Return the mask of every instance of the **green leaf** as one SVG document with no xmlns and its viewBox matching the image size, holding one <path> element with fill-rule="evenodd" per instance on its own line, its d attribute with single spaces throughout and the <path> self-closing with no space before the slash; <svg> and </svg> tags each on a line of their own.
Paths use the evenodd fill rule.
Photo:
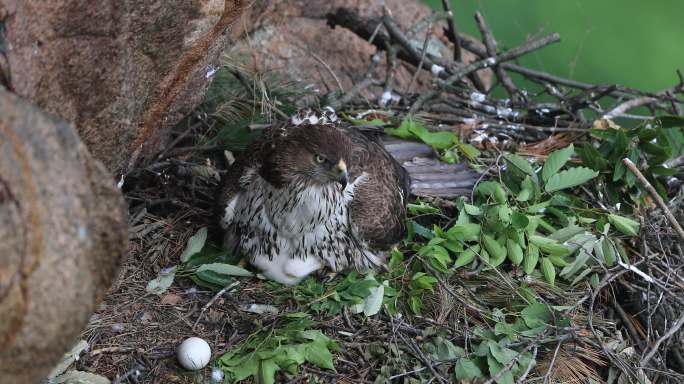
<svg viewBox="0 0 684 384">
<path fill-rule="evenodd" d="M 369 317 L 374 315 L 378 313 L 382 307 L 383 300 L 384 296 L 384 290 L 385 286 L 384 283 L 376 287 L 370 288 L 370 294 L 365 300 L 363 308 L 363 312 L 365 316 Z"/>
<path fill-rule="evenodd" d="M 545 191 L 550 193 L 556 191 L 573 187 L 580 185 L 598 176 L 598 172 L 586 167 L 576 167 L 561 172 L 554 175 L 549 179 L 545 186 Z"/>
<path fill-rule="evenodd" d="M 493 196 L 495 200 L 496 201 L 500 204 L 505 204 L 507 201 L 507 195 L 503 188 L 499 185 L 497 184 L 495 187 Z"/>
<path fill-rule="evenodd" d="M 584 232 L 584 229 L 574 224 L 569 225 L 569 226 L 559 229 L 549 236 L 550 239 L 556 240 L 560 242 L 564 242 L 570 239 L 574 236 L 583 232 Z"/>
<path fill-rule="evenodd" d="M 609 238 L 603 237 L 600 243 L 600 247 L 602 258 L 606 265 L 610 267 L 614 265 L 617 261 L 617 257 L 614 244 Z"/>
<path fill-rule="evenodd" d="M 491 355 L 500 363 L 504 365 L 508 363 L 516 357 L 517 353 L 509 348 L 503 347 L 493 341 L 488 341 L 489 346 Z"/>
<path fill-rule="evenodd" d="M 592 287 L 592 288 L 596 289 L 598 286 L 600 281 L 599 280 L 598 274 L 594 273 L 590 278 L 590 283 Z"/>
<path fill-rule="evenodd" d="M 584 278 L 592 272 L 592 269 L 590 268 L 585 268 L 582 272 L 575 277 L 571 283 L 571 286 L 574 286 L 581 281 L 585 279 Z"/>
<path fill-rule="evenodd" d="M 456 379 L 461 380 L 470 380 L 478 378 L 483 378 L 484 376 L 482 372 L 478 366 L 470 359 L 466 358 L 462 358 L 458 360 L 455 366 L 455 372 Z"/>
<path fill-rule="evenodd" d="M 409 223 L 407 230 L 408 230 L 410 235 L 411 230 L 412 232 L 416 234 L 427 239 L 431 239 L 435 237 L 435 236 L 434 232 L 418 223 L 413 220 L 411 220 L 407 223 Z"/>
<path fill-rule="evenodd" d="M 662 166 L 654 166 L 649 168 L 649 169 L 654 175 L 663 176 L 673 176 L 678 174 L 679 170 L 675 168 L 669 168 Z"/>
<path fill-rule="evenodd" d="M 411 283 L 415 288 L 433 291 L 433 286 L 438 280 L 434 277 L 427 274 L 423 272 L 418 272 L 412 277 L 412 281 Z"/>
<path fill-rule="evenodd" d="M 504 367 L 504 365 L 498 362 L 494 357 L 490 355 L 491 356 L 487 356 L 487 361 L 489 369 L 490 375 L 494 378 Z M 499 376 L 495 383 L 499 384 L 514 384 L 514 379 L 511 370 L 507 370 L 506 372 Z"/>
<path fill-rule="evenodd" d="M 553 286 L 555 283 L 556 272 L 555 271 L 555 267 L 551 261 L 547 257 L 543 257 L 541 261 L 541 270 L 544 277 L 549 284 Z"/>
<path fill-rule="evenodd" d="M 609 222 L 617 228 L 621 232 L 626 235 L 631 236 L 635 236 L 638 234 L 640 225 L 637 221 L 621 216 L 614 214 L 609 214 L 608 217 Z"/>
<path fill-rule="evenodd" d="M 196 272 L 198 273 L 206 271 L 210 271 L 218 274 L 225 275 L 233 276 L 248 277 L 253 276 L 252 272 L 248 271 L 245 269 L 234 265 L 222 263 L 211 263 L 209 264 L 204 264 L 199 267 Z"/>
<path fill-rule="evenodd" d="M 555 267 L 565 267 L 569 265 L 570 263 L 563 258 L 563 257 L 555 255 L 550 255 L 547 257 Z"/>
<path fill-rule="evenodd" d="M 191 277 L 197 284 L 217 291 L 225 287 L 234 282 L 234 278 L 227 275 L 220 274 L 210 271 L 203 271 L 201 272 L 196 272 Z"/>
<path fill-rule="evenodd" d="M 170 268 L 166 268 L 159 272 L 158 276 L 154 279 L 148 282 L 146 288 L 146 292 L 159 295 L 165 292 L 170 287 L 174 280 L 175 274 L 177 270 L 177 265 Z"/>
<path fill-rule="evenodd" d="M 514 228 L 518 230 L 522 230 L 526 228 L 529 224 L 529 218 L 524 214 L 516 210 L 517 211 L 513 211 L 511 219 L 511 223 Z"/>
<path fill-rule="evenodd" d="M 547 253 L 552 255 L 563 256 L 569 254 L 569 249 L 565 246 L 557 241 L 556 240 L 537 235 L 532 235 L 528 237 L 530 242 L 537 246 L 541 250 Z"/>
<path fill-rule="evenodd" d="M 577 148 L 576 151 L 579 156 L 582 160 L 583 164 L 592 169 L 599 171 L 605 171 L 608 167 L 608 163 L 604 157 L 595 149 L 591 143 L 587 143 L 581 147 Z"/>
<path fill-rule="evenodd" d="M 432 266 L 441 271 L 445 273 L 448 269 L 448 264 L 452 261 L 447 251 L 444 247 L 437 245 L 428 246 L 421 249 L 420 253 L 429 257 L 430 262 Z"/>
<path fill-rule="evenodd" d="M 192 256 L 200 252 L 202 248 L 203 248 L 207 238 L 207 227 L 202 227 L 204 228 L 199 229 L 195 234 L 188 239 L 186 246 L 183 252 L 180 257 L 181 262 L 184 263 L 188 261 Z"/>
<path fill-rule="evenodd" d="M 475 245 L 470 247 L 464 251 L 460 253 L 456 260 L 453 268 L 456 269 L 470 264 L 474 259 L 477 254 L 480 250 L 480 245 Z"/>
<path fill-rule="evenodd" d="M 516 242 L 511 239 L 507 239 L 507 255 L 509 260 L 516 266 L 520 265 L 523 260 L 523 254 L 522 247 Z"/>
<path fill-rule="evenodd" d="M 258 376 L 259 364 L 260 360 L 256 354 L 252 354 L 249 358 L 238 357 L 234 357 L 230 359 L 224 359 L 228 354 L 221 358 L 222 363 L 227 366 L 226 370 L 233 373 L 237 381 L 243 380 L 251 376 Z"/>
<path fill-rule="evenodd" d="M 485 248 L 490 255 L 490 264 L 494 267 L 499 265 L 506 259 L 507 253 L 507 249 L 491 236 L 486 234 L 483 236 L 483 240 Z"/>
<path fill-rule="evenodd" d="M 525 255 L 523 267 L 526 274 L 528 275 L 532 274 L 535 269 L 539 259 L 539 248 L 535 245 L 529 242 L 527 246 L 527 251 Z"/>
<path fill-rule="evenodd" d="M 589 252 L 593 249 L 593 246 L 597 240 L 597 238 L 594 234 L 587 232 L 575 234 L 572 238 L 566 240 L 563 244 L 567 246 L 571 253 L 575 252 L 577 249 L 581 248 Z"/>
<path fill-rule="evenodd" d="M 255 378 L 257 383 L 264 384 L 275 384 L 275 373 L 280 370 L 280 368 L 274 359 L 267 359 L 265 360 L 260 360 L 257 375 Z"/>
<path fill-rule="evenodd" d="M 574 148 L 571 143 L 569 146 L 551 153 L 545 162 L 542 171 L 542 179 L 546 182 L 562 168 L 574 153 Z"/>
<path fill-rule="evenodd" d="M 591 256 L 589 252 L 582 248 L 578 252 L 573 262 L 566 266 L 561 270 L 560 275 L 566 279 L 570 280 L 568 279 L 571 277 L 581 269 L 587 266 L 587 262 L 590 260 Z"/>
<path fill-rule="evenodd" d="M 479 239 L 481 228 L 480 224 L 470 223 L 464 224 L 457 224 L 451 227 L 446 233 L 447 237 L 451 239 L 462 241 L 474 241 Z"/>
<path fill-rule="evenodd" d="M 411 295 L 409 299 L 409 305 L 411 309 L 414 314 L 419 315 L 421 314 L 422 305 L 422 301 L 420 297 L 417 295 Z"/>
<path fill-rule="evenodd" d="M 371 120 L 361 119 L 349 119 L 353 125 L 360 126 L 383 126 L 387 124 L 386 122 L 381 119 L 377 118 L 375 118 Z"/>
<path fill-rule="evenodd" d="M 334 368 L 333 359 L 332 355 L 327 346 L 325 342 L 318 341 L 314 341 L 314 342 L 306 344 L 305 352 L 304 355 L 307 361 L 322 368 L 333 370 Z"/>
<path fill-rule="evenodd" d="M 521 189 L 517 196 L 516 195 L 516 200 L 522 202 L 530 200 L 534 196 L 535 186 L 534 182 L 530 176 L 526 176 L 523 180 L 521 184 Z"/>
<path fill-rule="evenodd" d="M 480 151 L 473 146 L 469 144 L 461 142 L 460 140 L 456 139 L 456 145 L 459 151 L 465 155 L 470 161 L 475 160 L 479 155 L 480 157 Z"/>
<path fill-rule="evenodd" d="M 664 116 L 660 116 L 651 121 L 660 127 L 667 128 L 684 127 L 684 118 L 680 116 L 673 116 L 668 115 Z"/>
<path fill-rule="evenodd" d="M 384 128 L 385 133 L 405 139 L 411 139 L 415 137 L 413 133 L 409 129 L 410 124 L 411 126 L 413 119 L 408 118 L 403 120 L 399 127 L 395 128 Z"/>
<path fill-rule="evenodd" d="M 413 127 L 409 128 L 413 134 L 426 144 L 431 146 L 436 149 L 447 149 L 453 146 L 457 137 L 451 132 L 442 131 L 438 132 L 431 132 L 421 124 L 415 124 Z"/>
<path fill-rule="evenodd" d="M 451 341 L 439 336 L 434 339 L 435 351 L 433 355 L 436 361 L 453 361 L 457 359 L 465 356 L 465 352 L 463 348 L 455 346 Z"/>
<path fill-rule="evenodd" d="M 465 203 L 464 205 L 464 209 L 467 214 L 473 216 L 479 216 L 483 213 L 482 212 L 481 208 L 477 206 Z"/>
<path fill-rule="evenodd" d="M 610 163 L 615 163 L 621 160 L 629 146 L 629 139 L 623 129 L 616 129 L 615 132 L 615 140 L 610 147 L 611 150 L 607 158 Z"/>
<path fill-rule="evenodd" d="M 551 322 L 552 314 L 550 310 L 547 305 L 540 303 L 532 303 L 523 309 L 520 314 L 527 327 L 534 328 L 542 326 Z"/>
<path fill-rule="evenodd" d="M 502 204 L 507 202 L 507 198 L 506 193 L 502 187 L 498 182 L 492 181 L 484 181 L 479 184 L 476 189 L 475 192 L 479 194 L 484 197 L 492 197 L 497 203 Z"/>
<path fill-rule="evenodd" d="M 528 175 L 535 181 L 537 177 L 529 161 L 524 158 L 520 156 L 515 154 L 508 153 L 503 156 L 506 161 L 519 170 Z"/>
<path fill-rule="evenodd" d="M 402 122 L 398 128 L 385 128 L 386 133 L 406 139 L 413 138 L 417 138 L 429 145 L 437 149 L 447 149 L 455 145 L 457 141 L 456 136 L 451 132 L 442 131 L 440 132 L 433 132 L 429 130 L 421 123 L 407 116 Z"/>
<path fill-rule="evenodd" d="M 439 208 L 437 208 L 425 202 L 422 201 L 418 204 L 412 203 L 406 204 L 410 214 L 414 215 L 425 214 L 434 214 L 440 212 Z"/>
</svg>

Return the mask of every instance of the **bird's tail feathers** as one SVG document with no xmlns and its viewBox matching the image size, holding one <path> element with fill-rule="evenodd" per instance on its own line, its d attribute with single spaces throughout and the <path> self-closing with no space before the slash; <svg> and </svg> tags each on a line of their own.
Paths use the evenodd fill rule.
<svg viewBox="0 0 684 384">
<path fill-rule="evenodd" d="M 435 197 L 450 198 L 470 194 L 480 175 L 464 163 L 454 164 L 445 163 L 437 159 L 433 149 L 426 144 L 398 139 L 390 137 L 383 137 L 382 144 L 387 150 L 408 173 L 410 180 L 410 193 L 415 196 L 424 197 Z"/>
</svg>

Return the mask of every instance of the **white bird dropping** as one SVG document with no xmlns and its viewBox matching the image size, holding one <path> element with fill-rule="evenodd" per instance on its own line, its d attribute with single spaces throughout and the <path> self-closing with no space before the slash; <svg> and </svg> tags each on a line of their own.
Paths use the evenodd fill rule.
<svg viewBox="0 0 684 384">
<path fill-rule="evenodd" d="M 188 370 L 198 370 L 204 368 L 209 363 L 211 356 L 211 350 L 209 344 L 204 340 L 197 337 L 190 337 L 182 342 L 177 349 L 177 358 L 182 367 Z"/>
</svg>

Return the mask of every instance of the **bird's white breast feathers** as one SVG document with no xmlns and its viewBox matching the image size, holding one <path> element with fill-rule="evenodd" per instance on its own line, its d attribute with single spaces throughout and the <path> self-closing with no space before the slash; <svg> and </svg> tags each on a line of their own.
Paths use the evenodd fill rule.
<svg viewBox="0 0 684 384">
<path fill-rule="evenodd" d="M 253 169 L 248 169 L 240 180 L 243 190 L 227 203 L 222 223 L 225 229 L 240 231 L 240 249 L 245 256 L 268 277 L 285 284 L 295 284 L 312 272 L 326 265 L 336 272 L 351 267 L 362 270 L 381 264 L 381 259 L 374 254 L 358 235 L 350 219 L 349 208 L 354 196 L 355 187 L 366 180 L 366 174 L 359 177 L 342 190 L 335 184 L 306 186 L 302 183 L 279 189 L 275 188 L 267 182 Z"/>
</svg>

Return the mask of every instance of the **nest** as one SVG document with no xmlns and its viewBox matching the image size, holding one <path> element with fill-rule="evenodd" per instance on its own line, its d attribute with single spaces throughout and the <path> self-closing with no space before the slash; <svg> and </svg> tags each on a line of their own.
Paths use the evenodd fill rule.
<svg viewBox="0 0 684 384">
<path fill-rule="evenodd" d="M 229 64 L 219 74 L 205 104 L 182 121 L 166 149 L 127 175 L 124 187 L 130 208 L 131 252 L 117 282 L 83 336 L 94 348 L 77 364 L 84 369 L 115 378 L 115 382 L 192 382 L 209 378 L 210 370 L 184 374 L 173 358 L 175 346 L 186 336 L 197 335 L 210 341 L 219 355 L 244 341 L 254 330 L 275 327 L 284 321 L 278 314 L 256 314 L 243 310 L 250 304 L 275 304 L 282 313 L 301 311 L 302 305 L 290 290 L 273 288 L 268 282 L 246 278 L 237 289 L 222 290 L 220 296 L 181 277 L 162 297 L 145 293 L 145 285 L 163 269 L 176 264 L 187 239 L 201 227 L 215 225 L 215 200 L 220 178 L 236 152 L 273 118 L 287 117 L 302 107 L 332 106 L 339 112 L 370 121 L 374 118 L 400 119 L 409 114 L 434 130 L 458 133 L 461 140 L 479 148 L 484 154 L 478 161 L 482 179 L 499 173 L 501 150 L 512 150 L 538 159 L 587 135 L 591 128 L 614 121 L 637 124 L 658 115 L 682 115 L 684 81 L 662 92 L 646 92 L 617 85 L 598 86 L 566 79 L 513 64 L 512 60 L 560 40 L 556 34 L 530 40 L 519 46 L 501 52 L 481 15 L 476 16 L 483 38 L 482 44 L 457 33 L 449 12 L 435 14 L 408 31 L 401 31 L 389 13 L 366 20 L 347 8 L 328 15 L 329 26 L 348 29 L 377 46 L 376 58 L 354 87 L 344 93 L 312 94 L 303 86 Z M 682 217 L 681 182 L 668 185 L 669 202 L 664 206 L 654 203 L 635 213 L 641 221 L 643 237 L 627 244 L 631 268 L 621 265 L 605 270 L 597 285 L 536 285 L 513 272 L 477 271 L 447 276 L 435 272 L 438 282 L 435 294 L 425 297 L 422 316 L 393 316 L 383 313 L 371 318 L 353 315 L 345 308 L 337 316 L 311 313 L 324 333 L 337 340 L 343 350 L 335 355 L 335 372 L 306 365 L 290 382 L 341 382 L 356 383 L 392 381 L 413 382 L 428 381 L 449 382 L 454 364 L 435 360 L 429 350 L 438 336 L 471 351 L 482 337 L 471 332 L 474 327 L 491 327 L 493 309 L 511 307 L 511 293 L 528 286 L 555 306 L 572 306 L 570 325 L 539 334 L 517 347 L 538 362 L 526 367 L 518 382 L 582 382 L 620 376 L 629 381 L 681 382 L 684 369 L 681 327 L 684 322 L 684 257 L 682 241 L 667 214 Z M 399 61 L 434 75 L 432 87 L 418 91 L 396 89 L 392 73 Z M 454 57 L 440 57 L 428 53 L 432 25 L 444 25 Z M 448 221 L 454 204 L 448 199 L 434 198 L 429 201 L 442 208 L 447 217 L 430 217 L 421 222 L 426 225 Z M 482 72 L 491 70 L 505 95 L 497 98 L 481 78 Z M 515 72 L 533 83 L 535 90 L 521 89 L 509 76 Z M 386 55 L 385 79 L 375 77 L 380 55 Z M 470 51 L 480 59 L 470 63 L 460 62 L 462 49 Z M 359 98 L 361 91 L 377 95 L 373 100 Z M 496 380 L 512 368 L 505 365 Z M 209 232 L 216 244 L 221 234 Z M 641 113 L 630 113 L 641 106 Z M 423 44 L 414 44 L 422 36 Z"/>
</svg>

